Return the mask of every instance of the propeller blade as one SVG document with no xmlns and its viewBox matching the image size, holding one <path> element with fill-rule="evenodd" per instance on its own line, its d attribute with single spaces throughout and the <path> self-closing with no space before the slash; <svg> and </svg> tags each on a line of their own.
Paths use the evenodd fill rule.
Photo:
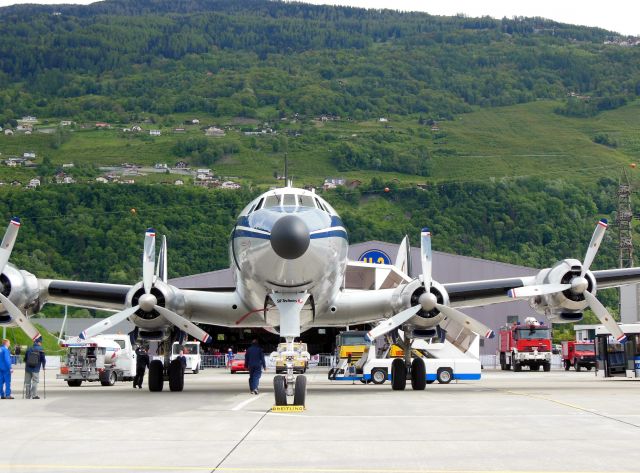
<svg viewBox="0 0 640 473">
<path fill-rule="evenodd" d="M 515 298 L 527 298 L 542 295 L 552 294 L 562 292 L 572 287 L 571 284 L 543 284 L 539 285 L 531 285 L 510 289 L 507 293 L 508 297 Z"/>
<path fill-rule="evenodd" d="M 10 222 L 8 226 L 2 241 L 0 245 L 0 273 L 3 271 L 5 266 L 9 260 L 11 253 L 17 238 L 18 231 L 20 227 L 21 223 L 19 218 L 13 217 Z"/>
<path fill-rule="evenodd" d="M 137 305 L 136 306 L 126 309 L 96 323 L 80 333 L 79 338 L 84 339 L 90 338 L 99 334 L 123 321 L 135 313 L 141 306 Z"/>
<path fill-rule="evenodd" d="M 186 332 L 195 338 L 202 341 L 204 343 L 209 343 L 213 341 L 210 335 L 185 318 L 161 306 L 155 305 L 154 308 L 157 311 L 170 322 L 182 331 Z"/>
<path fill-rule="evenodd" d="M 584 277 L 586 273 L 589 269 L 593 261 L 598 250 L 602 240 L 605 232 L 608 226 L 607 219 L 601 219 L 596 226 L 587 250 L 582 267 L 581 277 Z"/>
<path fill-rule="evenodd" d="M 162 238 L 161 248 L 159 254 L 156 269 L 156 275 L 162 282 L 167 283 L 168 278 L 167 265 L 167 245 L 166 236 L 163 235 Z"/>
<path fill-rule="evenodd" d="M 416 305 L 399 313 L 384 321 L 368 332 L 364 337 L 371 341 L 393 330 L 401 325 L 411 318 L 421 309 L 422 305 Z"/>
<path fill-rule="evenodd" d="M 36 340 L 41 338 L 41 334 L 39 332 L 22 311 L 5 296 L 0 292 L 0 301 L 14 322 L 35 342 Z"/>
<path fill-rule="evenodd" d="M 494 331 L 484 324 L 455 309 L 448 306 L 437 304 L 436 307 L 439 311 L 447 317 L 456 322 L 460 325 L 488 339 L 494 338 L 495 334 Z"/>
<path fill-rule="evenodd" d="M 152 228 L 148 228 L 145 234 L 143 261 L 143 282 L 145 293 L 149 293 L 153 284 L 155 260 L 155 230 Z"/>
<path fill-rule="evenodd" d="M 615 337 L 618 342 L 623 343 L 626 341 L 626 336 L 618 325 L 617 323 L 607 310 L 594 295 L 585 290 L 583 294 L 590 307 L 607 330 Z"/>
<path fill-rule="evenodd" d="M 431 286 L 432 278 L 432 260 L 431 237 L 431 231 L 427 228 L 423 228 L 421 234 L 421 259 L 423 279 L 423 283 L 428 292 Z"/>
</svg>

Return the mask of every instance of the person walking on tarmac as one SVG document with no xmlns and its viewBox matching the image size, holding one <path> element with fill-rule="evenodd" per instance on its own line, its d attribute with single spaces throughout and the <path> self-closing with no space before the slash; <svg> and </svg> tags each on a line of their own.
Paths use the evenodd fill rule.
<svg viewBox="0 0 640 473">
<path fill-rule="evenodd" d="M 46 363 L 46 359 L 44 351 L 42 347 L 42 339 L 37 339 L 32 347 L 28 348 L 24 355 L 25 367 L 25 378 L 24 382 L 25 386 L 25 397 L 28 399 L 40 399 L 37 392 L 39 381 L 40 368 L 45 369 Z"/>
<path fill-rule="evenodd" d="M 7 339 L 3 339 L 0 348 L 0 389 L 1 399 L 15 399 L 11 395 L 11 375 L 13 372 L 11 361 L 11 357 L 9 349 L 10 345 L 10 341 Z"/>
<path fill-rule="evenodd" d="M 136 374 L 134 378 L 133 385 L 134 390 L 137 387 L 142 389 L 142 386 L 146 369 L 149 367 L 150 362 L 149 357 L 144 347 L 140 346 L 136 351 Z"/>
<path fill-rule="evenodd" d="M 259 394 L 258 387 L 263 368 L 266 372 L 266 366 L 263 349 L 261 348 L 257 339 L 254 339 L 251 346 L 247 350 L 245 356 L 245 363 L 249 371 L 249 382 L 250 392 L 253 394 Z"/>
</svg>

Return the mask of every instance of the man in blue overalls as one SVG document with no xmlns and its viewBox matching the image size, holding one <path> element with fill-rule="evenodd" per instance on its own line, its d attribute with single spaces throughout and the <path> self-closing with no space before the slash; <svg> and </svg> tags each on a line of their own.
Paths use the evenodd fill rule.
<svg viewBox="0 0 640 473">
<path fill-rule="evenodd" d="M 13 371 L 11 361 L 11 355 L 9 350 L 10 342 L 8 339 L 4 339 L 0 348 L 0 389 L 1 399 L 14 399 L 11 395 L 11 375 Z"/>
<path fill-rule="evenodd" d="M 263 349 L 260 346 L 257 339 L 254 339 L 251 346 L 247 349 L 245 357 L 245 364 L 249 372 L 249 382 L 250 392 L 253 394 L 258 394 L 258 388 L 261 375 L 263 369 L 266 370 L 266 366 Z"/>
</svg>

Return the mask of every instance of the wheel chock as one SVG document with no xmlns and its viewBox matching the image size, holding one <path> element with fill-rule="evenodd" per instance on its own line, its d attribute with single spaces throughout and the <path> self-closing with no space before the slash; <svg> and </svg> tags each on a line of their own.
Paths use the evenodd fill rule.
<svg viewBox="0 0 640 473">
<path fill-rule="evenodd" d="M 302 412 L 305 410 L 305 406 L 300 405 L 296 405 L 276 406 L 275 405 L 271 407 L 271 412 Z"/>
</svg>

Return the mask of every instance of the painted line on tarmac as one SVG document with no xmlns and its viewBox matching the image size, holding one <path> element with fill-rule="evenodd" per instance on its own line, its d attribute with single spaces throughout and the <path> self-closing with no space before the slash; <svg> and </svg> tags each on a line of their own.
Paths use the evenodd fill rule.
<svg viewBox="0 0 640 473">
<path fill-rule="evenodd" d="M 33 470 L 49 469 L 75 471 L 81 470 L 86 471 L 178 471 L 182 472 L 197 471 L 222 472 L 275 472 L 282 473 L 287 472 L 298 473 L 605 473 L 599 470 L 586 471 L 582 470 L 576 471 L 530 470 L 434 470 L 425 469 L 381 468 L 333 468 L 313 467 L 309 468 L 301 467 L 218 467 L 193 466 L 139 465 L 88 465 L 24 464 L 6 465 L 0 464 L 0 471 Z M 608 471 L 606 473 L 624 473 Z"/>
<path fill-rule="evenodd" d="M 640 428 L 640 425 L 630 422 L 597 412 L 597 411 L 580 406 L 568 403 L 550 398 L 523 393 L 507 390 L 500 390 L 503 392 L 510 394 L 528 397 L 533 399 L 546 401 L 550 402 L 567 407 L 600 417 L 624 424 L 636 428 Z"/>
<path fill-rule="evenodd" d="M 253 396 L 250 398 L 243 401 L 230 409 L 233 411 L 238 411 L 245 407 L 247 405 L 255 401 L 259 398 L 263 396 L 263 394 L 258 394 L 257 396 Z"/>
</svg>

